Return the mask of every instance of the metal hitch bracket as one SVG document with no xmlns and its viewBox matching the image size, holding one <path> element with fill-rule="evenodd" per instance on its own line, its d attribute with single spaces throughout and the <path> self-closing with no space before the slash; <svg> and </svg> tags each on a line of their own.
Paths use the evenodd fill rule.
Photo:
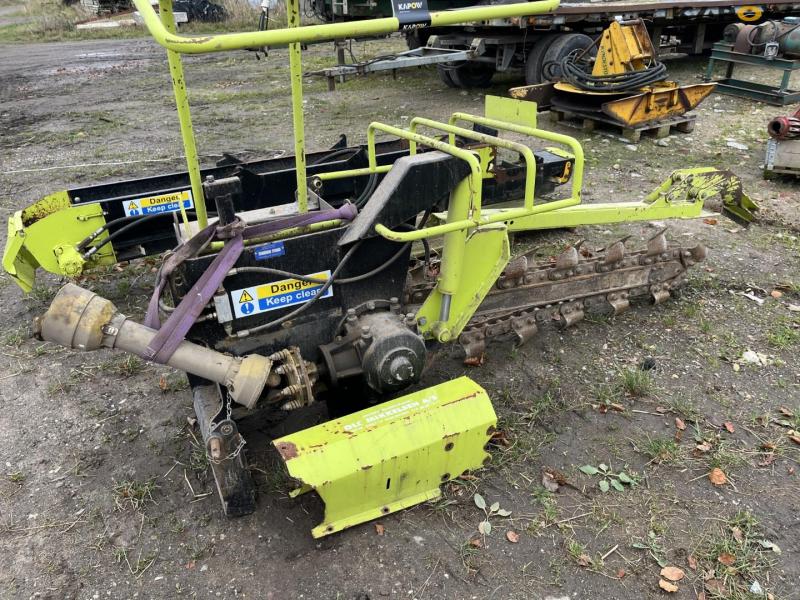
<svg viewBox="0 0 800 600">
<path fill-rule="evenodd" d="M 468 377 L 461 377 L 290 435 L 273 442 L 285 462 L 290 475 L 302 485 L 291 493 L 293 497 L 314 489 L 326 504 L 324 521 L 311 531 L 315 539 L 441 496 L 440 484 L 458 477 L 466 471 L 480 467 L 491 458 L 484 448 L 496 426 L 496 416 L 486 391 Z"/>
</svg>

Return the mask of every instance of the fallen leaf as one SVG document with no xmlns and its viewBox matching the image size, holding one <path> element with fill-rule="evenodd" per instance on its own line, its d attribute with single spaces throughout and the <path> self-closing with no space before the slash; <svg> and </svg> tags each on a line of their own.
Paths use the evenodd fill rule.
<svg viewBox="0 0 800 600">
<path fill-rule="evenodd" d="M 771 296 L 776 299 L 781 298 L 783 295 L 784 294 L 780 291 L 776 289 L 773 289 L 770 293 Z"/>
<path fill-rule="evenodd" d="M 619 568 L 616 574 L 618 579 L 621 579 L 625 577 L 626 573 L 626 572 L 623 568 Z"/>
<path fill-rule="evenodd" d="M 795 473 L 795 469 L 794 467 L 790 467 L 787 469 L 787 473 L 790 475 L 792 475 Z"/>
<path fill-rule="evenodd" d="M 768 540 L 760 540 L 759 543 L 763 548 L 772 550 L 775 553 L 780 555 L 782 552 L 778 545 Z"/>
<path fill-rule="evenodd" d="M 683 430 L 677 429 L 675 432 L 674 436 L 674 440 L 679 443 L 682 441 L 683 434 Z"/>
<path fill-rule="evenodd" d="M 678 586 L 662 579 L 659 579 L 659 587 L 665 591 L 671 593 L 678 592 Z"/>
<path fill-rule="evenodd" d="M 711 451 L 712 447 L 710 443 L 706 441 L 704 441 L 696 445 L 696 450 L 702 453 L 706 453 L 710 451 Z"/>
<path fill-rule="evenodd" d="M 590 566 L 592 564 L 592 560 L 590 556 L 586 554 L 581 554 L 576 560 L 576 561 L 579 566 L 586 567 Z"/>
<path fill-rule="evenodd" d="M 380 536 L 383 536 L 385 532 L 385 527 L 380 523 L 375 523 L 375 526 L 376 534 Z"/>
<path fill-rule="evenodd" d="M 737 542 L 741 544 L 742 542 L 743 544 L 744 538 L 743 533 L 739 527 L 733 527 L 731 530 L 732 535 Z"/>
<path fill-rule="evenodd" d="M 657 406 L 655 409 L 656 412 L 660 414 L 664 414 L 669 411 L 665 408 L 660 406 Z"/>
<path fill-rule="evenodd" d="M 676 417 L 675 420 L 675 424 L 677 429 L 682 431 L 686 429 L 686 425 L 684 421 L 678 417 Z"/>
<path fill-rule="evenodd" d="M 777 446 L 773 443 L 769 442 L 766 442 L 761 445 L 762 450 L 770 452 L 775 450 Z"/>
<path fill-rule="evenodd" d="M 604 404 L 606 403 L 600 403 L 598 407 L 598 412 L 599 410 L 600 414 L 606 414 L 608 411 L 608 405 Z"/>
<path fill-rule="evenodd" d="M 684 578 L 685 574 L 683 570 L 678 567 L 672 566 L 668 566 L 661 569 L 660 574 L 662 578 L 675 582 L 679 581 Z"/>
<path fill-rule="evenodd" d="M 161 375 L 159 379 L 159 386 L 162 391 L 166 391 L 168 387 L 168 383 L 165 375 Z"/>
<path fill-rule="evenodd" d="M 471 366 L 475 367 L 482 366 L 485 361 L 485 354 L 482 353 L 480 356 L 474 357 L 469 357 L 464 359 L 463 364 L 467 366 Z"/>
<path fill-rule="evenodd" d="M 690 569 L 695 570 L 696 570 L 698 565 L 697 560 L 694 556 L 694 555 L 690 554 L 687 559 L 688 565 Z"/>
<path fill-rule="evenodd" d="M 718 561 L 723 564 L 730 567 L 735 563 L 736 557 L 730 553 L 724 552 L 717 557 Z"/>
<path fill-rule="evenodd" d="M 770 465 L 774 462 L 775 458 L 775 454 L 771 453 L 769 453 L 764 456 L 763 460 L 758 463 L 757 466 L 761 467 L 765 467 Z"/>
<path fill-rule="evenodd" d="M 511 530 L 507 531 L 506 536 L 507 540 L 512 543 L 518 543 L 519 541 L 519 534 Z"/>
<path fill-rule="evenodd" d="M 545 489 L 550 492 L 557 492 L 560 487 L 559 483 L 555 479 L 552 473 L 543 470 L 542 475 L 542 484 Z"/>
<path fill-rule="evenodd" d="M 710 225 L 716 225 L 718 222 L 718 220 L 713 218 L 707 218 L 703 220 L 704 223 Z"/>
<path fill-rule="evenodd" d="M 483 546 L 482 540 L 479 538 L 472 538 L 469 543 L 471 547 L 478 548 L 482 548 Z"/>
<path fill-rule="evenodd" d="M 733 433 L 735 432 L 735 428 L 732 422 L 725 422 L 724 421 L 723 426 L 729 433 Z"/>
<path fill-rule="evenodd" d="M 502 446 L 507 447 L 511 445 L 510 441 L 507 437 L 505 430 L 496 430 L 492 435 L 490 441 L 491 443 Z"/>
<path fill-rule="evenodd" d="M 611 403 L 607 406 L 612 410 L 618 412 L 625 412 L 625 407 L 622 405 L 618 403 Z"/>
<path fill-rule="evenodd" d="M 726 484 L 728 480 L 724 472 L 720 468 L 716 467 L 711 470 L 708 476 L 710 481 L 715 485 L 722 485 Z"/>
<path fill-rule="evenodd" d="M 779 407 L 778 410 L 781 413 L 785 416 L 792 417 L 795 415 L 792 411 L 785 407 Z"/>
<path fill-rule="evenodd" d="M 788 310 L 792 312 L 800 312 L 800 305 L 793 304 L 789 304 L 788 306 Z"/>
<path fill-rule="evenodd" d="M 193 560 L 191 560 L 185 565 L 187 570 L 194 570 L 196 566 L 196 562 Z"/>
<path fill-rule="evenodd" d="M 800 445 L 800 436 L 796 435 L 789 435 L 788 438 L 796 444 Z"/>
<path fill-rule="evenodd" d="M 724 584 L 722 580 L 716 579 L 710 579 L 705 582 L 705 586 L 706 590 L 713 594 L 720 596 L 726 595 L 727 591 Z"/>
</svg>

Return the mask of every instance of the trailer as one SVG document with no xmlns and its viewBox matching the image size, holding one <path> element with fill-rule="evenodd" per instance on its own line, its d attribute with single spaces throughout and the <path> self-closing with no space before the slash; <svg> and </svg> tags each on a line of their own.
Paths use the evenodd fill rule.
<svg viewBox="0 0 800 600">
<path fill-rule="evenodd" d="M 456 27 L 432 27 L 425 23 L 426 8 L 417 12 L 417 19 L 408 23 L 404 33 L 410 51 L 381 59 L 352 64 L 341 64 L 315 73 L 327 77 L 331 87 L 336 77 L 436 63 L 442 82 L 452 87 L 487 87 L 496 72 L 521 71 L 528 85 L 546 82 L 554 65 L 571 52 L 588 47 L 606 26 L 616 20 L 643 19 L 654 42 L 658 47 L 689 54 L 701 54 L 722 38 L 725 27 L 732 23 L 753 23 L 800 14 L 800 2 L 785 0 L 756 5 L 743 0 L 681 0 L 633 1 L 618 0 L 589 2 L 563 2 L 551 13 L 522 18 L 500 19 Z M 312 7 L 317 17 L 326 22 L 337 22 L 394 16 L 402 4 L 393 0 L 313 0 Z M 429 10 L 442 10 L 465 7 L 473 3 L 469 0 L 427 0 Z"/>
</svg>

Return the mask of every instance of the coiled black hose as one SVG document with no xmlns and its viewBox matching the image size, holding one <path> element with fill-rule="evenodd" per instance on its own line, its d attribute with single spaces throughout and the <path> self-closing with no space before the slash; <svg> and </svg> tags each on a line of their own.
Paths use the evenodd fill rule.
<svg viewBox="0 0 800 600">
<path fill-rule="evenodd" d="M 563 80 L 582 90 L 602 92 L 621 92 L 630 91 L 664 80 L 667 76 L 667 70 L 665 65 L 659 61 L 656 61 L 645 69 L 640 71 L 634 71 L 611 75 L 595 76 L 590 73 L 591 63 L 578 61 L 585 50 L 575 50 L 562 59 L 560 63 L 549 62 L 544 69 L 552 69 L 555 65 L 560 66 Z"/>
</svg>

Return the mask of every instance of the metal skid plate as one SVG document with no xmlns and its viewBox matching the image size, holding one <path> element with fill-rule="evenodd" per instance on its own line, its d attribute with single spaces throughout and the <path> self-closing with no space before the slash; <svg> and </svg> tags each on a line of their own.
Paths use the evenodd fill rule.
<svg viewBox="0 0 800 600">
<path fill-rule="evenodd" d="M 290 475 L 301 483 L 301 487 L 293 492 L 295 496 L 314 489 L 326 505 L 324 521 L 312 530 L 312 536 L 318 538 L 440 496 L 439 484 L 458 477 L 466 471 L 482 466 L 490 457 L 484 448 L 496 424 L 496 415 L 486 392 L 468 377 L 461 377 L 287 436 L 273 442 L 286 464 Z"/>
</svg>

